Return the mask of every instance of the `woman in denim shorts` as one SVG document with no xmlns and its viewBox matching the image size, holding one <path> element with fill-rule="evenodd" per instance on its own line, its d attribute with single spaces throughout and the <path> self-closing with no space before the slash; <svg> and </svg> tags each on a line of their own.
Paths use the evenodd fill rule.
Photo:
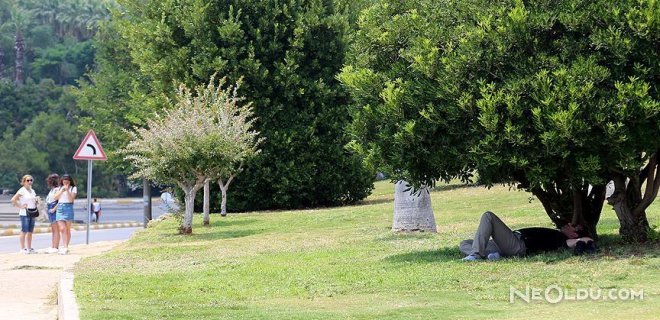
<svg viewBox="0 0 660 320">
<path fill-rule="evenodd" d="M 77 194 L 77 189 L 74 181 L 70 175 L 65 174 L 60 178 L 59 189 L 54 196 L 54 199 L 58 201 L 56 212 L 56 220 L 59 228 L 63 246 L 58 250 L 59 254 L 68 254 L 69 250 L 68 249 L 71 237 L 71 226 L 74 216 L 73 203 Z"/>
<path fill-rule="evenodd" d="M 48 218 L 50 223 L 52 236 L 51 247 L 47 249 L 46 253 L 57 253 L 59 244 L 60 237 L 60 233 L 56 219 L 56 213 L 57 205 L 58 201 L 53 198 L 59 189 L 59 175 L 55 173 L 48 175 L 46 180 L 47 184 L 50 189 L 50 191 L 46 199 L 47 205 L 47 212 Z"/>
<path fill-rule="evenodd" d="M 11 199 L 11 203 L 16 207 L 19 208 L 19 214 L 21 221 L 21 228 L 20 239 L 21 253 L 27 254 L 34 253 L 34 249 L 32 247 L 32 238 L 35 222 L 35 218 L 27 216 L 27 207 L 32 209 L 37 207 L 36 192 L 32 189 L 33 177 L 29 175 L 23 175 L 21 182 L 22 186 Z"/>
</svg>

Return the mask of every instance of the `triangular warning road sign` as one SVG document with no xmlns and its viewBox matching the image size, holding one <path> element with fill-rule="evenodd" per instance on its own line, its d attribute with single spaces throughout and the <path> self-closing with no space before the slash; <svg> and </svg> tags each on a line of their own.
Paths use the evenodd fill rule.
<svg viewBox="0 0 660 320">
<path fill-rule="evenodd" d="M 92 129 L 87 134 L 72 159 L 79 160 L 107 160 L 107 157 L 103 150 L 101 144 Z"/>
</svg>

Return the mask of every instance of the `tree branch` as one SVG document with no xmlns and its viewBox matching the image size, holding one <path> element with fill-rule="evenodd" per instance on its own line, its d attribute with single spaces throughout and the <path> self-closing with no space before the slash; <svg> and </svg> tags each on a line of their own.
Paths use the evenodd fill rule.
<svg viewBox="0 0 660 320">
<path fill-rule="evenodd" d="M 633 211 L 634 214 L 637 215 L 644 211 L 654 201 L 658 191 L 660 184 L 657 178 L 658 176 L 658 172 L 659 167 L 657 161 L 658 153 L 656 152 L 650 159 L 644 171 L 646 172 L 646 183 L 645 192 L 643 198 Z"/>
</svg>

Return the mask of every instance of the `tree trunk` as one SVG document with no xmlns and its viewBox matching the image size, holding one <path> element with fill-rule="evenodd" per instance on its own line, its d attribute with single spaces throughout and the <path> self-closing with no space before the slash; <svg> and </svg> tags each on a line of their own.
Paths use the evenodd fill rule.
<svg viewBox="0 0 660 320">
<path fill-rule="evenodd" d="M 412 190 L 408 183 L 404 181 L 400 181 L 395 184 L 395 195 L 394 216 L 392 228 L 393 231 L 422 231 L 437 232 L 437 229 L 433 212 L 431 205 L 431 201 L 429 189 L 426 186 L 419 190 L 415 194 L 411 194 Z"/>
<path fill-rule="evenodd" d="M 608 203 L 612 205 L 614 210 L 615 211 L 620 223 L 620 227 L 619 232 L 623 240 L 627 242 L 634 242 L 639 243 L 646 242 L 648 239 L 649 224 L 646 215 L 645 211 L 641 211 L 641 214 L 635 215 L 629 206 L 626 197 L 616 192 L 613 196 L 608 199 Z"/>
<path fill-rule="evenodd" d="M 203 224 L 205 225 L 209 225 L 210 223 L 210 181 L 206 180 L 204 184 L 203 191 L 204 189 L 203 210 Z"/>
<path fill-rule="evenodd" d="M 21 86 L 24 82 L 24 47 L 25 45 L 24 38 L 21 32 L 16 32 L 15 39 L 15 49 L 16 53 L 15 62 L 15 86 Z"/>
<path fill-rule="evenodd" d="M 221 201 L 221 216 L 224 217 L 227 215 L 226 208 L 227 196 L 227 192 L 228 188 L 234 177 L 233 173 L 227 181 L 226 185 L 221 178 L 218 180 L 218 184 L 221 191 L 222 200 Z"/>
<path fill-rule="evenodd" d="M 530 190 L 539 200 L 543 206 L 546 213 L 551 220 L 558 228 L 572 221 L 574 213 L 573 208 L 574 202 L 573 197 L 569 192 L 568 188 L 560 186 L 554 186 L 545 188 L 537 187 Z"/>
<path fill-rule="evenodd" d="M 194 202 L 196 194 L 203 185 L 205 179 L 198 179 L 194 185 L 189 185 L 182 183 L 178 183 L 184 193 L 185 208 L 183 220 L 179 230 L 181 234 L 187 235 L 192 234 L 192 226 L 194 210 Z"/>
<path fill-rule="evenodd" d="M 660 187 L 660 167 L 658 164 L 658 151 L 650 157 L 645 168 L 642 169 L 638 176 L 627 176 L 622 172 L 617 171 L 613 173 L 614 179 L 614 193 L 607 199 L 609 204 L 613 206 L 620 223 L 620 227 L 619 232 L 624 241 L 638 243 L 647 241 L 650 228 L 648 220 L 645 211 L 656 198 Z M 644 194 L 642 194 L 643 181 L 646 183 Z"/>
<path fill-rule="evenodd" d="M 587 235 L 595 239 L 598 237 L 596 226 L 599 221 L 605 197 L 606 186 L 602 185 L 598 186 L 571 186 L 567 184 L 565 185 L 557 185 L 547 188 L 536 187 L 530 191 L 540 200 L 546 212 L 557 228 L 560 228 L 568 223 L 583 225 Z"/>
</svg>

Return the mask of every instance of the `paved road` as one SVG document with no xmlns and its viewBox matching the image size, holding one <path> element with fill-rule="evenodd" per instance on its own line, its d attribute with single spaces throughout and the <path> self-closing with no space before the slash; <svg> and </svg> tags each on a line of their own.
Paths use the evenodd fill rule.
<svg viewBox="0 0 660 320">
<path fill-rule="evenodd" d="M 144 207 L 142 199 L 111 199 L 105 200 L 101 199 L 102 211 L 100 222 L 108 222 L 135 221 L 140 222 L 144 221 Z M 85 213 L 86 199 L 77 199 L 74 206 L 74 220 L 87 222 Z M 152 201 L 152 218 L 155 219 L 161 215 L 168 212 L 168 208 L 158 199 Z M 15 217 L 15 222 L 19 221 L 18 215 L 15 209 L 7 202 L 0 202 L 0 212 L 5 212 L 10 213 L 10 216 Z"/>
<path fill-rule="evenodd" d="M 137 231 L 144 229 L 140 227 L 141 228 L 124 228 L 110 229 L 90 230 L 90 243 L 112 240 L 123 240 L 127 239 Z M 5 253 L 11 253 L 18 252 L 20 248 L 18 236 L 7 236 L 3 237 L 0 237 L 0 254 Z M 33 248 L 38 251 L 50 247 L 51 239 L 51 233 L 33 234 Z M 86 231 L 72 231 L 71 245 L 80 244 L 85 244 L 86 238 Z"/>
<path fill-rule="evenodd" d="M 99 221 L 103 223 L 109 222 L 132 221 L 136 221 L 140 222 L 144 221 L 144 208 L 142 200 L 127 200 L 123 199 L 118 201 L 101 201 L 102 209 L 102 213 Z M 82 200 L 75 208 L 74 213 L 74 220 L 86 221 L 85 212 L 85 206 L 86 200 Z M 154 201 L 152 205 L 152 218 L 155 219 L 163 214 L 167 213 L 167 208 L 158 202 Z"/>
</svg>

